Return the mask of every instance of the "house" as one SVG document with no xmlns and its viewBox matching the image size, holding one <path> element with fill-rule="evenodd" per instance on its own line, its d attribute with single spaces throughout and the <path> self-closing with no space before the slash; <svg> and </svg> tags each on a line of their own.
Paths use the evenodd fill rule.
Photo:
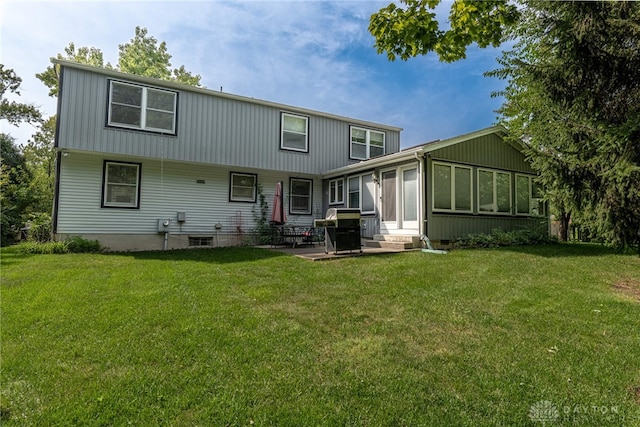
<svg viewBox="0 0 640 427">
<path fill-rule="evenodd" d="M 463 136 L 400 150 L 400 128 L 221 92 L 127 74 L 56 59 L 61 71 L 56 135 L 57 163 L 53 219 L 54 237 L 59 240 L 75 235 L 98 240 L 110 250 L 133 250 L 237 245 L 251 242 L 263 199 L 270 207 L 277 183 L 282 182 L 288 223 L 308 227 L 331 207 L 359 208 L 363 218 L 363 236 L 378 240 L 407 240 L 405 246 L 418 246 L 421 234 L 444 243 L 472 232 L 544 227 L 547 222 L 533 179 L 534 175 L 519 147 L 503 141 L 504 129 L 496 126 Z"/>
<path fill-rule="evenodd" d="M 58 101 L 56 138 L 57 164 L 53 219 L 53 234 L 58 241 L 75 235 L 98 240 L 110 250 L 132 250 L 235 245 L 249 243 L 262 196 L 270 205 L 277 182 L 282 182 L 288 223 L 311 226 L 314 218 L 323 218 L 322 172 L 398 151 L 400 146 L 400 128 L 154 79 L 131 75 L 61 60 L 54 60 L 60 67 L 60 89 Z"/>
</svg>

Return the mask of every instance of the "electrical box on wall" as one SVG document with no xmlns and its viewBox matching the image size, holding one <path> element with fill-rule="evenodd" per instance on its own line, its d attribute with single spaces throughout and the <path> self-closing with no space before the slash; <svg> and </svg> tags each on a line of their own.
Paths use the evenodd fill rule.
<svg viewBox="0 0 640 427">
<path fill-rule="evenodd" d="M 186 212 L 177 212 L 177 220 L 179 223 L 183 223 L 186 222 Z"/>
<path fill-rule="evenodd" d="M 170 219 L 158 219 L 158 232 L 168 232 L 170 227 Z"/>
</svg>

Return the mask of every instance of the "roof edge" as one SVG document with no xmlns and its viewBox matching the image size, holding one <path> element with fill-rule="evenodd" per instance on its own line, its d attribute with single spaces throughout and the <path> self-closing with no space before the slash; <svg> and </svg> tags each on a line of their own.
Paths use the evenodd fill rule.
<svg viewBox="0 0 640 427">
<path fill-rule="evenodd" d="M 393 153 L 367 160 L 323 172 L 321 175 L 324 178 L 331 178 L 360 171 L 387 165 L 394 163 L 411 160 L 422 154 L 423 146 L 417 146 L 394 153 Z"/>
</svg>

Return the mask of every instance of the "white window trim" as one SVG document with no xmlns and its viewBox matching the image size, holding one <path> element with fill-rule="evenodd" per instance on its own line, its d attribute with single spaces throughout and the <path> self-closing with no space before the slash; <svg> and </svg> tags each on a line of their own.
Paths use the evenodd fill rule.
<svg viewBox="0 0 640 427">
<path fill-rule="evenodd" d="M 346 179 L 346 186 L 347 198 L 346 203 L 348 208 L 362 209 L 361 208 L 361 181 L 359 177 L 360 176 L 351 176 Z M 351 203 L 351 196 L 352 192 L 351 191 L 350 184 L 352 180 L 356 180 L 358 185 L 358 206 L 352 206 Z"/>
<path fill-rule="evenodd" d="M 517 216 L 545 217 L 545 213 L 544 211 L 540 214 L 534 214 L 534 205 L 543 200 L 540 198 L 533 198 L 533 187 L 535 176 L 526 174 L 515 174 L 515 178 L 516 182 L 515 189 L 516 194 L 515 195 L 515 212 Z M 529 213 L 522 213 L 518 212 L 518 205 L 517 207 L 518 199 L 518 188 L 517 183 L 518 177 L 523 177 L 528 178 L 529 202 Z"/>
<path fill-rule="evenodd" d="M 289 213 L 293 215 L 312 215 L 313 195 L 313 179 L 297 178 L 290 178 L 289 193 Z M 293 199 L 296 197 L 302 197 L 299 195 L 293 194 L 293 187 L 294 189 L 293 181 L 298 181 L 307 183 L 309 186 L 309 199 L 307 209 L 303 210 L 294 210 L 293 205 Z"/>
<path fill-rule="evenodd" d="M 507 171 L 483 168 L 478 168 L 476 176 L 477 180 L 477 198 L 476 198 L 478 209 L 478 214 L 484 215 L 488 215 L 513 216 L 513 174 Z M 493 211 L 480 211 L 480 172 L 491 172 L 493 175 Z M 508 174 L 509 176 L 509 212 L 498 212 L 497 209 L 497 178 L 496 180 L 497 173 Z"/>
<path fill-rule="evenodd" d="M 382 148 L 383 152 L 381 155 L 386 154 L 386 134 L 385 132 L 373 129 L 369 129 L 356 126 L 350 126 L 349 135 L 349 155 L 350 159 L 363 160 L 367 160 L 371 158 L 370 153 L 371 141 L 370 136 L 372 131 L 383 135 L 383 143 Z M 360 130 L 365 131 L 365 144 L 366 153 L 365 157 L 358 157 L 353 154 L 353 144 L 363 145 L 362 143 L 353 143 L 353 130 Z"/>
<path fill-rule="evenodd" d="M 367 176 L 371 177 L 372 176 L 371 172 L 366 174 L 356 175 L 348 177 L 347 182 L 347 186 L 352 179 L 356 179 L 358 184 L 358 207 L 354 207 L 350 205 L 347 207 L 352 208 L 360 209 L 362 215 L 369 214 L 376 214 L 376 204 L 375 183 L 375 179 L 373 182 L 373 192 L 372 196 L 373 200 L 373 210 L 369 211 L 363 210 L 363 187 L 364 189 L 363 181 L 363 177 Z M 347 202 L 349 203 L 351 199 L 349 196 Z"/>
<path fill-rule="evenodd" d="M 115 80 L 110 80 L 109 85 L 108 108 L 108 126 L 115 127 L 140 130 L 175 135 L 176 131 L 177 105 L 177 92 L 167 90 L 154 87 L 146 86 Z M 142 89 L 142 96 L 140 108 L 141 112 L 140 122 L 140 126 L 112 121 L 112 106 L 114 103 L 112 102 L 113 86 L 115 84 L 136 87 Z M 147 107 L 147 93 L 148 89 L 173 95 L 173 111 L 160 110 Z M 173 114 L 172 130 L 150 127 L 152 126 L 146 126 L 147 109 Z M 125 104 L 116 104 L 119 105 L 127 105 Z"/>
<path fill-rule="evenodd" d="M 302 152 L 309 153 L 309 118 L 305 116 L 289 113 L 281 112 L 281 122 L 280 143 L 280 147 L 282 150 Z M 291 117 L 305 120 L 305 133 L 288 130 L 286 132 L 305 136 L 305 148 L 301 149 L 289 147 L 284 146 L 284 138 L 285 128 L 284 130 L 285 117 Z"/>
<path fill-rule="evenodd" d="M 344 204 L 345 182 L 344 178 L 334 179 L 329 181 L 329 205 L 335 205 Z M 337 184 L 342 183 L 342 191 L 339 191 L 340 186 Z M 334 187 L 332 191 L 332 184 L 334 184 Z M 333 197 L 333 202 L 332 200 Z"/>
<path fill-rule="evenodd" d="M 432 199 L 432 211 L 435 212 L 458 213 L 473 213 L 473 169 L 472 167 L 451 163 L 434 161 L 432 164 L 432 183 L 431 187 Z M 446 166 L 451 167 L 451 209 L 435 208 L 435 166 L 437 165 Z M 455 168 L 465 169 L 469 170 L 469 190 L 470 210 L 455 210 L 455 203 L 456 188 L 455 175 Z"/>
<path fill-rule="evenodd" d="M 257 197 L 257 176 L 256 174 L 236 172 L 230 172 L 229 191 L 229 202 L 235 202 L 256 203 Z M 234 188 L 233 181 L 234 176 L 245 176 L 252 177 L 253 181 L 253 185 L 252 198 L 242 197 L 234 197 L 234 191 L 233 193 Z"/>
<path fill-rule="evenodd" d="M 141 165 L 140 163 L 135 163 L 105 160 L 103 164 L 103 182 L 102 207 L 110 208 L 139 209 L 140 205 L 140 197 Z M 109 168 L 109 165 L 124 165 L 134 167 L 136 168 L 135 199 L 135 204 L 124 204 L 116 202 L 111 202 L 107 201 L 108 187 L 110 185 L 108 172 Z M 117 185 L 133 186 L 133 184 L 126 184 L 118 183 Z"/>
</svg>

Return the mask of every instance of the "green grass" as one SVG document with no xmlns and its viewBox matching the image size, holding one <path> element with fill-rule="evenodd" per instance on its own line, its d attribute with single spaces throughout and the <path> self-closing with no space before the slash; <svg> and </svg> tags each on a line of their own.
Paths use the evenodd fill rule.
<svg viewBox="0 0 640 427">
<path fill-rule="evenodd" d="M 146 425 L 413 426 L 499 426 L 544 425 L 532 406 L 546 400 L 559 411 L 546 425 L 640 425 L 640 256 L 620 255 L 595 245 L 552 245 L 548 246 L 454 251 L 445 256 L 417 252 L 313 262 L 266 250 L 246 248 L 119 254 L 22 255 L 9 248 L 2 250 L 0 420 L 1 425 Z"/>
</svg>

